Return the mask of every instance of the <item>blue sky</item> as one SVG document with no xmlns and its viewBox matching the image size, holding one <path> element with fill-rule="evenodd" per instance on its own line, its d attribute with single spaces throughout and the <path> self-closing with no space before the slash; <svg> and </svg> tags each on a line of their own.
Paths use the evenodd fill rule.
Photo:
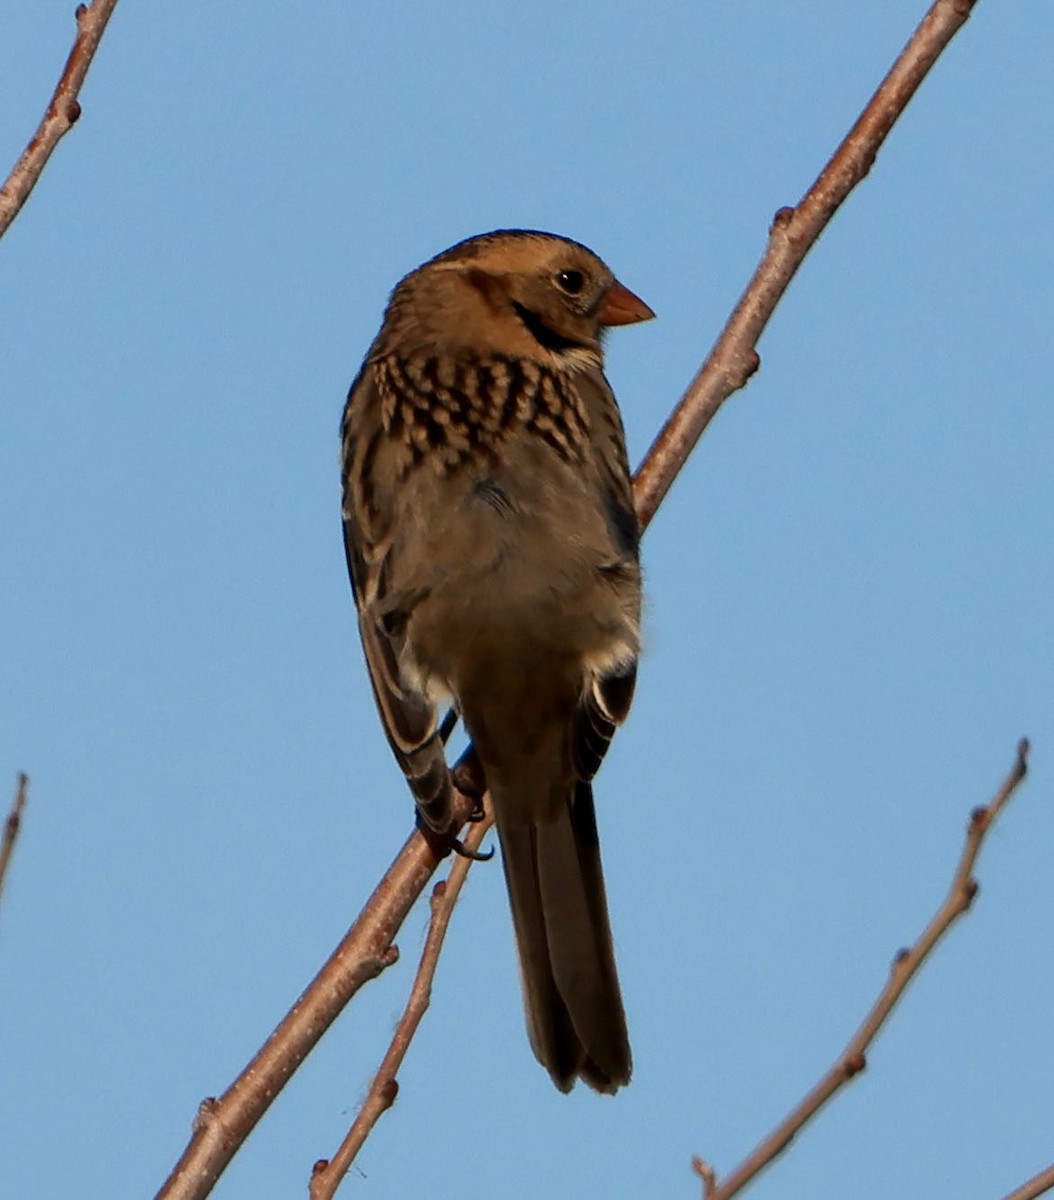
<svg viewBox="0 0 1054 1200">
<path fill-rule="evenodd" d="M 360 657 L 340 541 L 336 434 L 343 398 L 396 279 L 458 238 L 504 225 L 550 228 L 592 245 L 660 317 L 611 336 L 608 363 L 636 462 L 700 362 L 761 253 L 770 216 L 808 186 L 923 13 L 918 0 L 874 4 L 453 4 L 169 5 L 123 3 L 118 8 L 81 98 L 85 113 L 0 247 L 0 662 L 0 785 L 31 773 L 30 807 L 0 911 L 0 1110 L 4 1197 L 151 1196 L 184 1146 L 198 1100 L 228 1085 L 338 940 L 408 830 L 411 806 L 378 725 Z M 341 1194 L 378 1197 L 695 1196 L 691 1153 L 729 1170 L 826 1067 L 872 1002 L 895 949 L 915 937 L 946 889 L 969 810 L 992 794 L 1022 733 L 1034 739 L 1033 775 L 984 850 L 979 904 L 935 956 L 872 1052 L 870 1069 L 754 1188 L 755 1197 L 999 1197 L 1054 1158 L 1052 1151 L 1054 584 L 1051 382 L 1054 8 L 981 2 L 796 280 L 761 343 L 762 371 L 723 409 L 647 535 L 648 642 L 634 711 L 597 780 L 600 830 L 636 1066 L 633 1085 L 615 1099 L 555 1092 L 527 1048 L 500 868 L 473 870 L 399 1094 Z M 311 1162 L 337 1147 L 401 1008 L 426 918 L 418 908 L 399 938 L 404 960 L 359 996 L 268 1114 L 213 1194 L 228 1200 L 304 1195 Z M 0 153 L 13 163 L 39 117 L 73 38 L 72 4 L 40 0 L 5 12 L 0 48 Z"/>
</svg>

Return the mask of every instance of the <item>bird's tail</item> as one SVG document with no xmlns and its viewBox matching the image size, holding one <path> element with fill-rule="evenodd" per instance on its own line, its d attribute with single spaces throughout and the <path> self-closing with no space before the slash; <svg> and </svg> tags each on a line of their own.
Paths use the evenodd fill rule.
<svg viewBox="0 0 1054 1200">
<path fill-rule="evenodd" d="M 612 1093 L 630 1080 L 631 1056 L 612 943 L 590 784 L 578 781 L 565 802 L 549 805 L 546 814 L 529 817 L 521 805 L 503 806 L 498 795 L 495 805 L 519 956 L 528 1032 L 536 1056 L 562 1091 L 569 1091 L 578 1076 L 599 1092 Z"/>
</svg>

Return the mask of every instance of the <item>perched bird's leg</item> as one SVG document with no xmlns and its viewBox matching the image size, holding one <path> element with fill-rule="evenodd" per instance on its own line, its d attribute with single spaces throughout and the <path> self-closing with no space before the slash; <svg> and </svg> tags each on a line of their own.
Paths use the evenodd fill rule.
<svg viewBox="0 0 1054 1200">
<path fill-rule="evenodd" d="M 481 862 L 488 861 L 493 858 L 495 852 L 493 848 L 486 852 L 469 850 L 453 831 L 439 832 L 429 825 L 418 809 L 415 820 L 416 827 L 438 858 L 443 858 L 452 852 L 458 856 Z M 482 819 L 483 813 L 482 806 L 474 810 L 468 820 L 475 821 Z"/>
<path fill-rule="evenodd" d="M 470 745 L 452 770 L 452 780 L 456 788 L 473 801 L 473 808 L 468 818 L 469 822 L 476 823 L 484 819 L 484 809 L 483 800 L 487 787 L 482 766 L 473 746 Z M 495 854 L 493 847 L 487 852 L 469 851 L 458 838 L 453 840 L 452 847 L 456 854 L 477 861 L 489 861 Z"/>
<path fill-rule="evenodd" d="M 493 847 L 487 851 L 475 851 L 468 849 L 460 839 L 454 838 L 451 843 L 451 847 L 454 853 L 460 857 L 466 858 L 478 862 L 486 862 L 491 860 L 495 854 L 495 850 Z"/>
<path fill-rule="evenodd" d="M 483 798 L 486 792 L 486 783 L 481 763 L 471 744 L 451 771 L 451 781 L 456 789 L 473 801 L 473 808 L 466 819 L 475 824 L 484 818 Z M 474 861 L 489 861 L 494 855 L 494 849 L 484 852 L 468 850 L 456 835 L 453 828 L 443 831 L 437 830 L 429 824 L 419 808 L 416 817 L 416 826 L 439 857 L 444 857 L 451 852 Z"/>
<path fill-rule="evenodd" d="M 474 747 L 470 745 L 455 765 L 452 772 L 452 783 L 464 794 L 473 800 L 473 809 L 468 820 L 474 823 L 481 821 L 484 816 L 483 799 L 487 786 L 482 766 Z"/>
</svg>

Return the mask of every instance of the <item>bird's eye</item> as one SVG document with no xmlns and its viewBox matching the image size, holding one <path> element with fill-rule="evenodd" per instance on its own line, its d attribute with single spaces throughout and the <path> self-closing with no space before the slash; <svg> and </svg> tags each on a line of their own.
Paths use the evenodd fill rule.
<svg viewBox="0 0 1054 1200">
<path fill-rule="evenodd" d="M 556 276 L 556 281 L 559 287 L 566 293 L 570 295 L 576 295 L 580 294 L 585 284 L 585 278 L 582 272 L 574 269 L 563 269 Z"/>
</svg>

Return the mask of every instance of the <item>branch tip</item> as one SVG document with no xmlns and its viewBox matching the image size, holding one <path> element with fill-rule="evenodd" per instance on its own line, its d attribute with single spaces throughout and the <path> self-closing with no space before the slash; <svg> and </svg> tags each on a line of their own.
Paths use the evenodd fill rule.
<svg viewBox="0 0 1054 1200">
<path fill-rule="evenodd" d="M 79 4 L 75 11 L 77 34 L 58 82 L 55 87 L 42 119 L 19 159 L 0 188 L 0 237 L 6 231 L 35 187 L 55 147 L 81 115 L 78 97 L 117 0 L 92 0 L 91 4 Z"/>
<path fill-rule="evenodd" d="M 704 1200 L 713 1193 L 717 1182 L 715 1169 L 707 1162 L 697 1156 L 693 1156 L 691 1160 L 692 1171 L 702 1180 L 704 1187 Z"/>
<path fill-rule="evenodd" d="M 866 1054 L 910 982 L 958 917 L 968 909 L 979 888 L 972 871 L 985 837 L 1023 777 L 1024 753 L 1019 745 L 1017 765 L 985 808 L 975 809 L 948 895 L 912 946 L 897 951 L 889 978 L 845 1049 L 808 1093 L 721 1183 L 706 1191 L 704 1200 L 731 1200 L 790 1144 L 794 1138 L 838 1092 L 847 1082 L 866 1068 Z M 1039 1192 L 1016 1193 L 1004 1200 L 1031 1200 Z"/>
<path fill-rule="evenodd" d="M 947 0 L 936 0 L 855 123 L 797 206 L 780 208 L 773 216 L 766 248 L 757 267 L 711 351 L 655 440 L 634 480 L 634 494 L 642 530 L 649 523 L 710 420 L 736 387 L 743 385 L 735 367 L 747 347 L 754 347 L 806 256 L 858 181 L 866 174 L 876 154 L 927 74 L 964 21 Z"/>
</svg>

